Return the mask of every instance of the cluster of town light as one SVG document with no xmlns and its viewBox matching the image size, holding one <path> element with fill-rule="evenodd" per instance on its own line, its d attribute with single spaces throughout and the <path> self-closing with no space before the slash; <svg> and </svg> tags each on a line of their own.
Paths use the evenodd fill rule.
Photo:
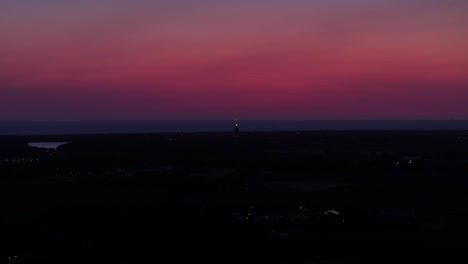
<svg viewBox="0 0 468 264">
<path fill-rule="evenodd" d="M 265 214 L 262 216 L 256 215 L 253 211 L 254 207 L 252 205 L 250 208 L 250 213 L 245 214 L 247 215 L 242 215 L 241 213 L 237 213 L 233 214 L 233 217 L 239 220 L 260 220 L 258 219 L 270 220 L 270 219 L 274 220 L 275 218 L 278 219 L 278 217 L 282 218 L 282 216 L 272 215 L 274 214 Z M 338 211 L 334 210 L 328 210 L 323 212 L 317 212 L 318 215 L 328 216 L 327 215 L 341 216 L 341 215 Z M 297 208 L 302 212 L 304 219 L 309 219 L 308 213 L 309 209 L 301 206 Z M 341 221 L 344 222 L 344 220 Z"/>
<path fill-rule="evenodd" d="M 18 163 L 35 162 L 39 162 L 39 159 L 20 158 L 16 159 L 6 159 L 0 160 L 0 163 Z"/>
</svg>

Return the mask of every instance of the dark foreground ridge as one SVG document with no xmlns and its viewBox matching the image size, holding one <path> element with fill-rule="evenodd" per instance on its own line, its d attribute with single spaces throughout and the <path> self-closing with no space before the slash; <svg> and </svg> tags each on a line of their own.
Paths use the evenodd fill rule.
<svg viewBox="0 0 468 264">
<path fill-rule="evenodd" d="M 468 244 L 468 131 L 316 131 L 311 132 L 193 133 L 124 135 L 0 136 L 0 263 L 293 263 L 338 263 L 361 262 L 372 263 L 419 262 L 427 260 L 447 261 L 464 255 L 462 251 Z M 68 142 L 54 150 L 28 147 L 28 142 L 52 142 Z"/>
</svg>

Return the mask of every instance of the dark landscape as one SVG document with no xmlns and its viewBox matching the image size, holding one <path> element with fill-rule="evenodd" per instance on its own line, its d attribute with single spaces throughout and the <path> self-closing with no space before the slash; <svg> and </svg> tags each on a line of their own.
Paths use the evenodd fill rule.
<svg viewBox="0 0 468 264">
<path fill-rule="evenodd" d="M 468 263 L 468 0 L 78 0 L 0 0 L 0 264 L 181 264 L 238 264 L 439 263 Z"/>
<path fill-rule="evenodd" d="M 468 244 L 468 178 L 468 131 L 313 131 L 299 132 L 187 133 L 41 136 L 0 136 L 0 201 L 1 263 L 271 263 L 308 263 L 389 262 L 437 260 L 445 261 L 462 253 Z M 54 149 L 28 147 L 29 142 L 69 142 Z"/>
</svg>

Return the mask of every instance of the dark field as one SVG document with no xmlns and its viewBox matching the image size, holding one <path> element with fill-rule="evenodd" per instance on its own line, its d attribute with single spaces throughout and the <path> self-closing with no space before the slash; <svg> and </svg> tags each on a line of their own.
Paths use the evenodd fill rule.
<svg viewBox="0 0 468 264">
<path fill-rule="evenodd" d="M 318 131 L 306 132 L 210 133 L 61 136 L 0 136 L 0 218 L 1 246 L 0 263 L 263 263 L 345 263 L 349 262 L 386 263 L 434 260 L 446 261 L 461 256 L 468 242 L 468 131 Z M 27 142 L 51 142 L 69 142 L 55 150 L 27 147 Z"/>
</svg>

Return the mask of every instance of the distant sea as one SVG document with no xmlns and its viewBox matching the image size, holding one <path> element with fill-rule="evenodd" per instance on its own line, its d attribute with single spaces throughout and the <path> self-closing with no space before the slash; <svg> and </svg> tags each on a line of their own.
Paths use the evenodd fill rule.
<svg viewBox="0 0 468 264">
<path fill-rule="evenodd" d="M 56 135 L 79 134 L 109 134 L 132 133 L 157 133 L 180 132 L 229 132 L 233 130 L 235 121 L 85 121 L 81 122 L 71 121 L 65 121 L 63 122 L 0 122 L 0 135 Z M 396 121 L 348 120 L 344 121 L 334 120 L 294 121 L 257 121 L 247 120 L 238 122 L 241 131 L 287 131 L 328 130 L 468 130 L 468 120 L 404 120 Z"/>
</svg>

